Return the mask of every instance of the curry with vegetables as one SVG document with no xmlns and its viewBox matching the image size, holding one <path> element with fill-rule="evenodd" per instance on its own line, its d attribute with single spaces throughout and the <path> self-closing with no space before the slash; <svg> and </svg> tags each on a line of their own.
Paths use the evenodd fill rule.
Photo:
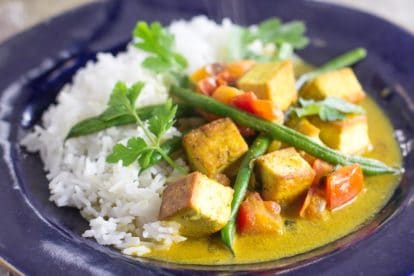
<svg viewBox="0 0 414 276">
<path fill-rule="evenodd" d="M 185 75 L 186 59 L 174 50 L 172 35 L 158 23 L 139 22 L 134 32 L 136 47 L 150 54 L 142 63 L 145 68 L 163 76 L 170 87 L 171 98 L 163 105 L 135 109 L 135 102 L 145 84 L 140 82 L 129 87 L 121 82 L 115 86 L 105 111 L 99 116 L 87 119 L 74 126 L 68 134 L 67 139 L 100 131 L 107 128 L 130 124 L 141 126 L 146 137 L 130 137 L 126 144 L 117 144 L 107 158 L 108 163 L 122 162 L 124 167 L 137 161 L 142 171 L 164 161 L 182 176 L 169 182 L 162 195 L 159 219 L 174 221 L 180 223 L 180 233 L 188 239 L 169 248 L 152 251 L 147 256 L 176 262 L 210 264 L 256 262 L 290 256 L 321 246 L 349 233 L 374 216 L 390 197 L 398 182 L 401 173 L 399 148 L 393 137 L 393 129 L 385 115 L 366 93 L 351 66 L 364 58 L 367 52 L 360 48 L 348 52 L 316 68 L 311 68 L 293 52 L 304 47 L 309 42 L 304 35 L 304 25 L 299 22 L 282 23 L 277 19 L 269 19 L 252 29 L 239 27 L 237 31 L 238 43 L 232 46 L 228 61 L 204 65 L 189 75 Z M 162 136 L 175 124 L 184 135 L 163 142 Z M 259 54 L 247 46 L 255 40 L 273 49 Z M 177 156 L 184 157 L 191 171 L 175 161 Z"/>
</svg>

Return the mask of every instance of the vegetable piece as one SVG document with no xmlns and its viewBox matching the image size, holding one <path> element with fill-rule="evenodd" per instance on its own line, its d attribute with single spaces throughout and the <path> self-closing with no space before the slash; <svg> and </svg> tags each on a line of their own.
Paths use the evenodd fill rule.
<svg viewBox="0 0 414 276">
<path fill-rule="evenodd" d="M 364 115 L 352 115 L 346 117 L 343 121 L 325 122 L 317 118 L 310 118 L 311 123 L 320 129 L 320 140 L 330 147 L 346 154 L 351 154 L 362 153 L 370 147 L 370 140 L 368 134 L 368 128 L 367 117 Z"/>
<path fill-rule="evenodd" d="M 190 174 L 174 183 L 169 184 L 163 192 L 159 216 L 159 220 L 173 220 L 177 222 L 181 225 L 180 232 L 182 235 L 196 237 L 209 235 L 218 231 L 226 224 L 229 218 L 231 210 L 230 206 L 233 194 L 233 190 L 220 184 L 204 175 L 199 172 L 194 172 Z"/>
<path fill-rule="evenodd" d="M 186 152 L 189 162 L 193 168 L 211 177 L 221 172 L 226 168 L 239 159 L 249 148 L 234 123 L 228 118 L 221 118 L 196 129 L 192 130 L 183 137 L 183 146 Z"/>
<path fill-rule="evenodd" d="M 210 73 L 207 71 L 205 66 L 203 66 L 195 71 L 191 74 L 190 79 L 194 84 L 196 84 L 200 81 L 206 78 L 210 77 Z"/>
<path fill-rule="evenodd" d="M 239 233 L 244 234 L 254 234 L 277 233 L 281 233 L 283 229 L 283 222 L 280 216 L 280 206 L 276 202 L 270 201 L 263 201 L 259 194 L 257 192 L 251 193 L 246 197 L 246 200 L 241 203 L 237 217 L 237 228 Z"/>
<path fill-rule="evenodd" d="M 147 143 L 142 137 L 133 137 L 128 140 L 126 146 L 122 144 L 117 144 L 113 147 L 113 151 L 107 158 L 107 163 L 115 163 L 121 161 L 124 166 L 128 166 L 136 160 L 138 160 L 141 167 L 147 167 L 151 160 L 154 154 L 160 154 L 167 163 L 181 173 L 185 173 L 185 169 L 174 162 L 163 150 L 160 145 L 163 137 L 167 130 L 171 128 L 175 121 L 175 115 L 178 108 L 172 104 L 170 99 L 160 108 L 153 109 L 152 115 L 148 122 L 148 126 L 142 122 L 135 109 L 135 103 L 144 85 L 143 83 L 137 83 L 128 88 L 121 82 L 117 82 L 108 102 L 108 107 L 102 115 L 106 119 L 110 119 L 125 115 L 134 117 L 136 124 L 141 127 L 147 139 L 151 143 Z"/>
<path fill-rule="evenodd" d="M 134 116 L 128 115 L 115 117 L 109 119 L 105 117 L 105 112 L 97 116 L 88 118 L 83 120 L 72 127 L 69 132 L 66 138 L 67 139 L 73 138 L 94 133 L 104 130 L 111 127 L 132 124 L 136 123 Z M 148 120 L 151 116 L 154 109 L 161 108 L 163 105 L 155 105 L 153 106 L 149 106 L 143 107 L 136 109 L 137 115 L 143 120 Z M 182 104 L 177 104 L 177 110 L 176 117 L 179 118 L 194 115 L 194 109 L 188 105 L 180 103 Z"/>
<path fill-rule="evenodd" d="M 246 92 L 242 94 L 235 97 L 231 100 L 231 104 L 236 107 L 250 113 L 267 120 L 274 121 L 279 123 L 283 123 L 284 118 L 283 113 L 274 106 L 271 101 L 267 100 L 259 100 L 254 93 L 250 92 Z"/>
<path fill-rule="evenodd" d="M 298 90 L 308 81 L 313 79 L 323 73 L 340 69 L 346 67 L 350 66 L 365 58 L 367 53 L 364 48 L 357 48 L 347 52 L 335 58 L 324 64 L 315 70 L 304 74 L 296 81 L 296 87 Z"/>
<path fill-rule="evenodd" d="M 338 169 L 334 172 L 327 176 L 326 181 L 326 188 L 327 204 L 329 209 L 332 210 L 341 207 L 352 200 L 362 191 L 363 187 L 364 180 L 361 168 L 358 164 L 354 164 L 348 166 L 342 167 Z"/>
<path fill-rule="evenodd" d="M 334 167 L 330 164 L 326 162 L 319 159 L 317 159 L 313 162 L 312 167 L 315 172 L 315 176 L 313 180 L 312 185 L 314 187 L 318 187 L 322 179 L 329 174 L 334 171 Z"/>
<path fill-rule="evenodd" d="M 215 90 L 212 95 L 213 98 L 225 104 L 230 104 L 235 97 L 238 96 L 242 95 L 245 93 L 244 92 L 236 88 L 224 85 L 222 85 Z"/>
<path fill-rule="evenodd" d="M 293 112 L 300 118 L 308 116 L 318 115 L 321 120 L 329 122 L 341 120 L 345 119 L 346 115 L 353 114 L 364 114 L 365 110 L 360 106 L 352 104 L 340 99 L 340 98 L 329 97 L 321 101 L 307 100 L 300 98 L 299 102 L 301 106 L 300 108 L 292 108 L 292 112 Z"/>
<path fill-rule="evenodd" d="M 227 105 L 221 103 L 212 98 L 200 95 L 184 88 L 173 86 L 171 92 L 174 95 L 197 108 L 200 108 L 220 116 L 226 116 L 231 118 L 237 123 L 249 127 L 266 134 L 271 138 L 279 140 L 298 149 L 303 150 L 313 156 L 321 159 L 335 165 L 348 165 L 354 163 L 360 164 L 365 174 L 369 175 L 390 174 L 398 174 L 403 171 L 399 168 L 390 167 L 377 160 L 356 156 L 347 156 L 340 153 L 316 142 L 302 134 L 285 126 L 264 120 Z"/>
<path fill-rule="evenodd" d="M 139 21 L 134 28 L 133 35 L 136 40 L 134 46 L 146 52 L 152 54 L 144 60 L 142 64 L 145 68 L 149 69 L 157 73 L 161 73 L 175 75 L 179 75 L 184 73 L 184 70 L 187 66 L 187 62 L 185 58 L 174 50 L 174 36 L 158 22 L 154 22 L 149 25 L 143 21 Z"/>
<path fill-rule="evenodd" d="M 229 73 L 231 78 L 235 80 L 237 80 L 240 78 L 253 67 L 256 63 L 255 61 L 251 60 L 240 60 L 242 61 L 238 61 L 228 64 L 227 65 L 227 70 Z"/>
<path fill-rule="evenodd" d="M 295 201 L 307 191 L 311 185 L 315 175 L 315 173 L 311 167 L 300 155 L 295 149 L 291 147 L 272 152 L 257 158 L 256 162 L 259 174 L 262 181 L 262 195 L 265 200 L 272 200 L 277 202 L 283 206 L 285 206 Z"/>
<path fill-rule="evenodd" d="M 239 168 L 237 176 L 234 185 L 234 193 L 231 205 L 231 214 L 229 220 L 226 225 L 221 231 L 221 237 L 223 241 L 229 249 L 233 252 L 233 243 L 235 232 L 235 222 L 239 207 L 241 203 L 245 197 L 246 193 L 252 173 L 253 161 L 258 157 L 264 153 L 268 147 L 270 141 L 268 137 L 262 136 L 258 136 L 252 144 L 248 151 L 243 158 Z"/>
<path fill-rule="evenodd" d="M 363 100 L 366 96 L 364 91 L 359 82 L 352 69 L 347 67 L 342 69 L 331 71 L 321 74 L 311 81 L 309 82 L 301 89 L 300 94 L 303 97 L 309 99 L 322 100 L 328 97 L 334 97 L 339 98 L 352 103 L 357 103 Z"/>
<path fill-rule="evenodd" d="M 325 188 L 322 184 L 322 180 L 334 170 L 333 166 L 319 159 L 317 159 L 313 162 L 312 167 L 315 172 L 315 176 L 310 189 L 309 190 L 300 211 L 300 216 L 304 218 L 315 219 L 319 219 L 326 220 L 328 215 L 326 207 L 327 203 L 326 198 L 326 193 Z"/>
<path fill-rule="evenodd" d="M 284 24 L 277 18 L 271 18 L 260 23 L 256 29 L 239 27 L 231 34 L 228 52 L 228 56 L 229 60 L 233 60 L 250 59 L 260 61 L 262 62 L 287 58 L 291 56 L 294 49 L 301 49 L 308 44 L 308 40 L 304 35 L 306 28 L 302 21 L 292 21 Z M 257 42 L 265 48 L 267 46 L 272 46 L 272 51 L 253 51 L 251 46 L 253 42 Z"/>
<path fill-rule="evenodd" d="M 326 208 L 327 203 L 325 197 L 324 193 L 319 189 L 314 187 L 311 187 L 308 192 L 305 199 L 300 211 L 300 217 L 304 218 L 313 219 L 319 219 L 326 220 L 328 216 L 328 212 Z"/>
<path fill-rule="evenodd" d="M 181 148 L 181 146 L 182 142 L 181 137 L 175 136 L 160 145 L 161 150 L 168 156 L 176 151 Z M 149 156 L 147 161 L 146 162 L 141 164 L 141 170 L 144 170 L 158 163 L 163 159 L 162 155 L 157 152 L 155 152 Z"/>
<path fill-rule="evenodd" d="M 203 94 L 209 96 L 211 96 L 218 86 L 215 78 L 213 77 L 208 77 L 198 81 L 196 86 L 197 90 L 198 91 Z"/>
<path fill-rule="evenodd" d="M 254 65 L 237 83 L 239 88 L 245 91 L 253 91 L 259 99 L 270 100 L 274 105 L 283 110 L 287 110 L 290 105 L 297 100 L 297 92 L 295 86 L 295 80 L 294 76 L 293 65 L 291 61 L 286 60 L 282 62 L 272 63 L 263 63 Z"/>
</svg>

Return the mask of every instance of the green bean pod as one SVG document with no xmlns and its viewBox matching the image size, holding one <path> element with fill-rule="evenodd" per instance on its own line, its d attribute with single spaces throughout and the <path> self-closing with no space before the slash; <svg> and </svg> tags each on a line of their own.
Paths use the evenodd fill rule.
<svg viewBox="0 0 414 276">
<path fill-rule="evenodd" d="M 221 238 L 228 248 L 233 252 L 233 242 L 235 234 L 236 228 L 235 224 L 236 218 L 237 213 L 240 205 L 244 199 L 246 194 L 247 189 L 252 172 L 253 168 L 253 161 L 258 157 L 265 153 L 270 143 L 270 139 L 268 137 L 260 135 L 262 136 L 257 137 L 245 155 L 242 161 L 233 187 L 234 189 L 234 193 L 231 205 L 231 212 L 229 220 L 226 225 L 221 231 Z"/>
<path fill-rule="evenodd" d="M 335 165 L 349 165 L 355 163 L 359 164 L 366 175 L 373 175 L 401 173 L 401 169 L 390 167 L 377 160 L 356 156 L 348 156 L 327 147 L 314 141 L 308 137 L 290 128 L 283 125 L 264 120 L 260 118 L 227 105 L 221 103 L 210 97 L 204 96 L 187 89 L 173 86 L 171 92 L 174 95 L 180 98 L 193 106 L 223 117 L 229 117 L 239 124 L 254 129 L 282 142 L 304 151 L 315 157 Z"/>
<path fill-rule="evenodd" d="M 132 124 L 136 122 L 134 116 L 128 115 L 120 116 L 110 120 L 105 120 L 98 115 L 94 117 L 88 118 L 78 123 L 72 127 L 67 136 L 66 139 L 77 137 L 94 133 L 104 130 L 111 127 Z M 137 109 L 137 114 L 141 120 L 145 121 L 151 117 L 154 108 L 160 107 L 163 105 L 155 105 L 151 106 L 148 106 Z M 177 109 L 176 117 L 178 118 L 194 114 L 193 108 L 187 105 L 183 104 L 177 104 L 178 108 Z"/>
<path fill-rule="evenodd" d="M 362 59 L 366 57 L 367 53 L 364 48 L 357 48 L 341 55 L 333 59 L 314 70 L 310 72 L 306 73 L 299 77 L 296 83 L 296 87 L 298 90 L 308 81 L 314 78 L 323 73 L 330 71 L 337 70 L 344 67 L 350 66 L 354 64 Z"/>
</svg>

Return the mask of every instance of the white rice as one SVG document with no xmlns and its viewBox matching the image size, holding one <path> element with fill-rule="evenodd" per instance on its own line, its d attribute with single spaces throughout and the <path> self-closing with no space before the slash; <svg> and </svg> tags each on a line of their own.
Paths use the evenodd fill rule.
<svg viewBox="0 0 414 276">
<path fill-rule="evenodd" d="M 175 173 L 164 163 L 151 167 L 138 176 L 139 166 L 136 162 L 126 168 L 119 164 L 109 164 L 104 161 L 116 143 L 125 141 L 131 136 L 142 136 L 142 129 L 134 126 L 116 127 L 94 134 L 64 141 L 65 137 L 72 126 L 83 119 L 101 113 L 105 108 L 114 84 L 118 81 L 125 81 L 128 85 L 143 80 L 146 84 L 137 102 L 137 107 L 164 102 L 168 96 L 167 88 L 164 84 L 162 78 L 141 67 L 141 63 L 147 55 L 130 45 L 126 51 L 115 56 L 105 53 L 98 54 L 97 62 L 91 62 L 76 74 L 72 83 L 65 86 L 59 94 L 56 105 L 52 106 L 44 113 L 41 126 L 36 126 L 33 131 L 22 140 L 22 144 L 31 152 L 39 152 L 49 181 L 50 199 L 58 206 L 70 206 L 78 208 L 83 216 L 88 220 L 90 227 L 82 236 L 93 238 L 101 244 L 114 246 L 129 255 L 143 255 L 155 248 L 167 248 L 173 243 L 185 240 L 179 233 L 179 224 L 157 220 L 162 194 L 166 180 Z M 205 64 L 224 60 L 226 45 L 233 26 L 228 20 L 219 25 L 203 17 L 196 17 L 190 21 L 176 21 L 169 27 L 176 39 L 176 49 L 187 58 L 189 64 L 188 73 Z M 177 129 L 173 128 L 165 135 L 164 139 L 181 134 Z"/>
</svg>

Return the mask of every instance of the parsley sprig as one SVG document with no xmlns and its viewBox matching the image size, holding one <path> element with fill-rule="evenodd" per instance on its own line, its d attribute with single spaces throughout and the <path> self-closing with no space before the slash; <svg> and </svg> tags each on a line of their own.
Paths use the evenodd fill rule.
<svg viewBox="0 0 414 276">
<path fill-rule="evenodd" d="M 134 46 L 150 54 L 150 56 L 145 59 L 142 64 L 144 67 L 157 73 L 170 74 L 174 76 L 181 75 L 183 74 L 183 70 L 187 67 L 187 61 L 182 55 L 174 51 L 174 36 L 158 22 L 154 22 L 149 25 L 143 21 L 139 21 L 136 26 L 133 32 L 133 36 L 136 41 Z"/>
<path fill-rule="evenodd" d="M 293 21 L 283 24 L 281 20 L 277 18 L 271 18 L 260 23 L 255 29 L 241 27 L 237 27 L 231 37 L 231 42 L 229 45 L 229 60 L 252 59 L 264 62 L 264 61 L 279 60 L 289 58 L 295 49 L 302 49 L 308 44 L 309 40 L 304 34 L 306 30 L 304 23 L 300 21 Z M 270 54 L 258 54 L 251 50 L 250 45 L 257 40 L 261 42 L 264 45 L 273 44 L 277 50 Z"/>
<path fill-rule="evenodd" d="M 306 100 L 302 98 L 298 99 L 301 107 L 292 108 L 290 112 L 294 113 L 299 117 L 311 116 L 316 115 L 322 120 L 328 122 L 341 120 L 345 119 L 347 114 L 363 114 L 365 113 L 364 109 L 360 106 L 347 102 L 339 98 L 329 97 L 321 101 L 310 100 Z"/>
<path fill-rule="evenodd" d="M 126 115 L 131 116 L 135 119 L 137 125 L 142 128 L 146 139 L 139 137 L 133 137 L 128 139 L 126 145 L 119 143 L 114 146 L 112 152 L 107 158 L 107 163 L 115 163 L 122 161 L 123 166 L 128 166 L 137 160 L 141 168 L 147 168 L 154 156 L 158 154 L 170 165 L 177 170 L 182 173 L 186 172 L 184 168 L 178 165 L 175 161 L 171 159 L 161 146 L 161 140 L 164 135 L 173 125 L 175 121 L 175 117 L 177 110 L 177 106 L 172 104 L 172 100 L 168 100 L 164 105 L 153 109 L 151 117 L 145 124 L 140 118 L 135 108 L 135 103 L 144 86 L 144 82 L 138 82 L 129 88 L 122 82 L 117 82 L 110 97 L 107 109 L 100 115 L 108 119 Z"/>
</svg>

